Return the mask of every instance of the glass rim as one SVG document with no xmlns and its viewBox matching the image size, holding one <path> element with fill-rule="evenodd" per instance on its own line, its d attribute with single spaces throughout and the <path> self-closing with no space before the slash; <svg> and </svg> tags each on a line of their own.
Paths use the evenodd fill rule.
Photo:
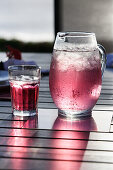
<svg viewBox="0 0 113 170">
<path fill-rule="evenodd" d="M 8 66 L 8 71 L 12 71 L 25 70 L 23 69 L 27 70 L 31 69 L 32 70 L 41 70 L 41 67 L 36 65 L 10 65 L 12 66 Z"/>
<path fill-rule="evenodd" d="M 93 32 L 85 32 L 79 31 L 81 32 L 77 31 L 69 31 L 65 32 L 58 32 L 57 35 L 62 38 L 67 36 L 68 38 L 68 36 L 71 37 L 88 37 L 95 36 L 95 33 Z"/>
</svg>

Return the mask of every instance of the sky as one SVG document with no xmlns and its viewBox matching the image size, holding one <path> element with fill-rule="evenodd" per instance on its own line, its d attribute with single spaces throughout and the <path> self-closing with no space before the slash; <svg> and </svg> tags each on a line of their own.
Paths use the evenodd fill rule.
<svg viewBox="0 0 113 170">
<path fill-rule="evenodd" d="M 28 42 L 29 41 L 35 42 L 44 41 L 53 41 L 54 37 L 54 17 L 53 0 L 0 0 L 0 38 L 4 38 L 9 39 L 15 38 L 20 40 Z"/>
</svg>

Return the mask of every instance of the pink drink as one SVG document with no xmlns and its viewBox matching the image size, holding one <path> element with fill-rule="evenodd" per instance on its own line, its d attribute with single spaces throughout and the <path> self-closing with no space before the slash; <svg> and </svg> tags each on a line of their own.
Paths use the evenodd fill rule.
<svg viewBox="0 0 113 170">
<path fill-rule="evenodd" d="M 35 81 L 17 81 L 19 80 L 15 81 L 13 80 L 11 81 L 10 81 L 11 97 L 13 110 L 20 111 L 37 111 L 37 107 L 39 92 L 39 82 Z"/>
<path fill-rule="evenodd" d="M 101 89 L 101 82 L 102 84 L 101 75 L 101 66 L 99 54 L 98 50 L 82 52 L 77 51 L 79 52 L 73 51 L 75 52 L 62 51 L 58 51 L 54 50 L 50 69 L 50 87 L 51 95 L 53 99 L 54 102 L 59 109 L 65 111 L 71 110 L 72 111 L 81 111 L 90 110 L 93 108 L 97 101 L 99 97 Z"/>
</svg>

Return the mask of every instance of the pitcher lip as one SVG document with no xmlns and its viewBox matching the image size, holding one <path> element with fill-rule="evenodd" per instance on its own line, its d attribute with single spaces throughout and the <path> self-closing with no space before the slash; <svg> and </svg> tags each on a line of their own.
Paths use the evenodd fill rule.
<svg viewBox="0 0 113 170">
<path fill-rule="evenodd" d="M 56 34 L 60 37 L 70 36 L 73 37 L 84 37 L 95 36 L 95 33 L 91 32 L 83 32 L 79 31 L 81 32 L 77 31 L 69 31 L 65 32 L 59 32 Z"/>
<path fill-rule="evenodd" d="M 91 32 L 80 32 L 80 31 L 78 32 L 74 31 L 76 32 L 71 31 L 73 32 L 58 32 L 56 38 L 54 45 L 54 49 L 57 50 L 75 51 L 91 51 L 97 49 L 97 44 L 96 37 L 95 33 Z"/>
</svg>

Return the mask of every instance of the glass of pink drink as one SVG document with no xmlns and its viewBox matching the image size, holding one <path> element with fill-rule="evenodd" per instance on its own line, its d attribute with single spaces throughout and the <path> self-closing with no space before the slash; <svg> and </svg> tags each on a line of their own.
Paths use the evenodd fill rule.
<svg viewBox="0 0 113 170">
<path fill-rule="evenodd" d="M 101 89 L 102 80 L 102 76 L 105 66 L 105 60 L 106 60 L 104 51 L 102 46 L 97 44 L 96 38 L 94 33 L 74 32 L 61 32 L 57 34 L 56 40 L 54 46 L 53 54 L 51 62 L 50 70 L 49 83 L 51 95 L 59 111 L 59 115 L 65 116 L 71 118 L 77 118 L 91 115 L 91 111 L 92 109 L 95 105 L 100 95 Z"/>
<path fill-rule="evenodd" d="M 39 89 L 41 73 L 40 67 L 36 66 L 24 65 L 20 66 L 9 66 L 8 68 L 9 74 L 10 90 L 11 94 L 11 98 L 13 114 L 19 116 L 31 116 L 36 115 L 37 111 L 38 113 L 37 107 L 38 103 Z"/>
</svg>

